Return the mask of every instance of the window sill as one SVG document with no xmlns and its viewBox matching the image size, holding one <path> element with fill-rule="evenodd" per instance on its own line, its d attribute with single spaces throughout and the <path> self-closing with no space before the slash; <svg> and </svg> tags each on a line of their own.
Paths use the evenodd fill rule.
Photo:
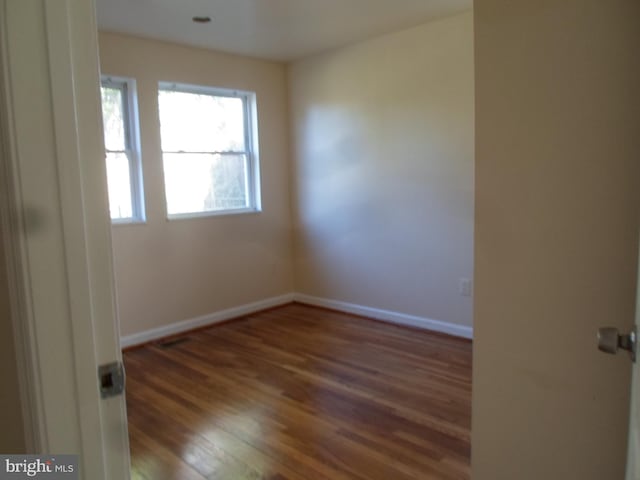
<svg viewBox="0 0 640 480">
<path fill-rule="evenodd" d="M 146 219 L 121 219 L 113 220 L 112 218 L 111 223 L 112 227 L 115 226 L 127 226 L 146 225 Z"/>
<path fill-rule="evenodd" d="M 252 214 L 256 214 L 261 213 L 261 209 L 255 208 L 243 208 L 240 209 L 201 212 L 178 214 L 171 214 L 167 215 L 167 221 L 181 220 L 198 219 L 214 217 L 230 216 Z"/>
</svg>

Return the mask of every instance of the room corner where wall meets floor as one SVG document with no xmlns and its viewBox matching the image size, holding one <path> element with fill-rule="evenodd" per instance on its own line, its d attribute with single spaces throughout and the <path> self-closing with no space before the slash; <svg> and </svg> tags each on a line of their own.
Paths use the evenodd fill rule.
<svg viewBox="0 0 640 480">
<path fill-rule="evenodd" d="M 369 307 L 366 314 L 376 315 L 378 311 L 403 312 L 409 317 L 398 317 L 413 323 L 413 318 L 431 318 L 460 326 L 461 331 L 469 331 L 472 324 L 472 297 L 461 295 L 461 281 L 473 277 L 474 141 L 473 12 L 466 12 L 294 63 L 289 67 L 293 160 L 293 191 L 295 288 L 306 295 Z"/>
<path fill-rule="evenodd" d="M 245 318 L 246 316 L 294 303 L 331 310 L 354 315 L 372 320 L 433 332 L 466 339 L 473 339 L 473 328 L 465 326 L 386 310 L 375 309 L 370 307 L 296 293 L 289 294 L 270 298 L 260 301 L 169 324 L 164 326 L 121 337 L 121 348 L 126 349 L 135 348 L 143 345 L 189 334 L 194 331 Z"/>
</svg>

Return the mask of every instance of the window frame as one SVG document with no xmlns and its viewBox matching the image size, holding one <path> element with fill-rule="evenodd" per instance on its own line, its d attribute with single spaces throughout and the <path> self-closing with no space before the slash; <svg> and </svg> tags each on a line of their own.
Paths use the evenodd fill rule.
<svg viewBox="0 0 640 480">
<path fill-rule="evenodd" d="M 123 103 L 122 108 L 123 113 L 125 150 L 109 150 L 105 142 L 105 153 L 124 153 L 128 160 L 131 198 L 132 216 L 124 218 L 111 218 L 112 225 L 142 224 L 146 223 L 146 217 L 142 168 L 138 110 L 136 80 L 131 78 L 108 75 L 101 75 L 101 87 L 121 90 Z"/>
<path fill-rule="evenodd" d="M 181 150 L 183 151 L 165 151 L 162 147 L 162 138 L 160 144 L 160 150 L 162 155 L 163 189 L 166 218 L 170 220 L 190 219 L 232 215 L 258 213 L 262 212 L 261 195 L 261 188 L 258 145 L 257 98 L 256 92 L 228 88 L 190 84 L 177 82 L 159 81 L 158 86 L 158 99 L 162 91 L 231 98 L 237 98 L 243 101 L 244 125 L 244 132 L 245 151 L 220 151 L 200 152 Z M 247 160 L 247 187 L 248 207 L 230 208 L 180 213 L 169 213 L 169 208 L 166 191 L 166 174 L 164 166 L 164 154 L 200 154 L 227 155 L 245 155 Z M 158 101 L 158 124 L 161 125 L 160 105 Z"/>
</svg>

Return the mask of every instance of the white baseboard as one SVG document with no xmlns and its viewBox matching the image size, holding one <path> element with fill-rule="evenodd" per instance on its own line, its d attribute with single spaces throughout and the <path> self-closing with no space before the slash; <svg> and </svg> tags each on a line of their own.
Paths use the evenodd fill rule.
<svg viewBox="0 0 640 480">
<path fill-rule="evenodd" d="M 294 301 L 305 304 L 332 309 L 371 318 L 396 324 L 414 327 L 469 339 L 473 339 L 473 328 L 469 326 L 465 326 L 442 321 L 436 320 L 384 310 L 328 299 L 316 297 L 298 293 L 293 294 Z"/>
<path fill-rule="evenodd" d="M 139 345 L 199 328 L 209 326 L 266 309 L 290 303 L 294 301 L 309 305 L 327 308 L 397 324 L 429 330 L 469 339 L 473 339 L 473 327 L 466 326 L 385 310 L 297 293 L 292 293 L 274 297 L 205 315 L 195 318 L 177 322 L 149 330 L 121 337 L 121 349 Z"/>
<path fill-rule="evenodd" d="M 220 311 L 195 318 L 177 322 L 142 332 L 121 337 L 120 345 L 122 349 L 146 343 L 199 328 L 215 324 L 270 308 L 290 303 L 294 301 L 294 294 L 286 294 L 278 297 L 273 297 L 263 300 Z"/>
</svg>

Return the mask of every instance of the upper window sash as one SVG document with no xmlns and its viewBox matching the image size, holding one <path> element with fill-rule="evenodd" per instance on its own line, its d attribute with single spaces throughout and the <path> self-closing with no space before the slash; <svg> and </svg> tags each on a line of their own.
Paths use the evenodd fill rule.
<svg viewBox="0 0 640 480">
<path fill-rule="evenodd" d="M 113 77 L 103 77 L 101 84 L 102 87 L 118 90 L 121 92 L 121 107 L 123 120 L 124 138 L 125 150 L 115 149 L 110 149 L 108 144 L 104 146 L 108 152 L 123 152 L 133 150 L 132 132 L 135 131 L 132 124 L 133 119 L 131 114 L 132 104 L 132 92 L 130 92 L 129 80 L 123 79 L 116 79 Z"/>
<path fill-rule="evenodd" d="M 231 148 L 214 148 L 218 146 L 226 147 L 224 144 L 216 143 L 219 137 L 206 130 L 212 126 L 207 124 L 207 120 L 215 120 L 215 116 L 208 117 L 198 124 L 203 131 L 195 132 L 189 139 L 191 131 L 182 136 L 170 135 L 173 131 L 179 129 L 180 125 L 161 126 L 162 132 L 168 134 L 162 135 L 162 151 L 166 153 L 197 153 L 220 154 L 238 154 L 251 155 L 254 146 L 252 132 L 254 125 L 252 118 L 252 104 L 255 94 L 251 92 L 213 87 L 206 87 L 168 82 L 159 82 L 159 96 L 164 92 L 191 95 L 198 95 L 215 99 L 230 99 L 240 101 L 240 111 L 232 105 L 225 107 L 233 115 L 235 110 L 242 115 L 242 137 L 232 138 L 234 132 L 225 132 L 229 141 L 232 143 Z M 187 97 L 184 101 L 195 101 Z"/>
</svg>

